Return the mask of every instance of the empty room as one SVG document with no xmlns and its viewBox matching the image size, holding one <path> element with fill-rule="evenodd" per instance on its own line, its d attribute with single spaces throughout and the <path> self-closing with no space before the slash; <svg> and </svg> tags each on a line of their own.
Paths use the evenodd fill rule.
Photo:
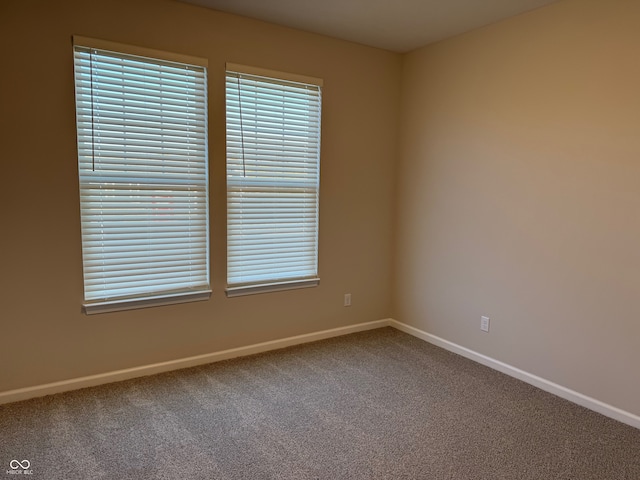
<svg viewBox="0 0 640 480">
<path fill-rule="evenodd" d="M 640 3 L 636 0 L 61 0 L 0 0 L 0 137 L 2 146 L 0 316 L 0 477 L 46 479 L 283 479 L 640 480 Z"/>
</svg>

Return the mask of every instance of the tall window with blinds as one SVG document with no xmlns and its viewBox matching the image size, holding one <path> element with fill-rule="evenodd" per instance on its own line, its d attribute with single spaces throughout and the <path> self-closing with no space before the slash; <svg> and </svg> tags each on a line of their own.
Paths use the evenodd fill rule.
<svg viewBox="0 0 640 480">
<path fill-rule="evenodd" d="M 207 121 L 207 83 L 206 60 L 114 44 L 98 40 L 74 37 L 74 58 L 85 309 L 89 313 L 205 299 L 210 296 L 209 275 Z"/>
<path fill-rule="evenodd" d="M 226 78 L 227 202 L 227 294 L 231 296 L 276 290 L 318 285 L 318 243 L 321 106 L 321 80 L 242 66 L 228 64 Z"/>
</svg>

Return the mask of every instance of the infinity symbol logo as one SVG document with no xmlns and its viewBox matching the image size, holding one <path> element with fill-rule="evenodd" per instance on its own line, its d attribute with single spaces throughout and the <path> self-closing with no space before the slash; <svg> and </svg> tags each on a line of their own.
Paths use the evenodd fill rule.
<svg viewBox="0 0 640 480">
<path fill-rule="evenodd" d="M 29 469 L 30 465 L 30 461 L 28 460 L 24 460 L 21 462 L 17 460 L 13 459 L 15 460 L 11 460 L 10 464 L 10 468 L 14 470 L 16 470 L 20 468 L 24 470 Z"/>
</svg>

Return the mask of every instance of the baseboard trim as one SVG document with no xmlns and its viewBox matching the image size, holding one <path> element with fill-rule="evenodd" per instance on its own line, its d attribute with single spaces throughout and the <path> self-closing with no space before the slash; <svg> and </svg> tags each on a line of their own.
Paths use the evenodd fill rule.
<svg viewBox="0 0 640 480">
<path fill-rule="evenodd" d="M 63 392 L 151 375 L 264 352 L 368 330 L 390 326 L 413 336 L 518 379 L 584 407 L 636 428 L 640 429 L 640 416 L 633 414 L 520 369 L 396 320 L 389 318 L 295 336 L 186 358 L 115 371 L 13 390 L 0 392 L 0 405 Z"/>
<path fill-rule="evenodd" d="M 389 319 L 388 324 L 392 327 L 464 357 L 520 380 L 579 405 L 616 420 L 636 428 L 640 429 L 640 416 L 636 415 L 550 381 L 512 366 L 449 341 L 393 319 Z"/>
<path fill-rule="evenodd" d="M 35 386 L 0 392 L 0 405 L 58 393 L 161 373 L 220 361 L 264 352 L 358 332 L 384 327 L 390 324 L 390 318 L 335 328 L 242 347 L 153 364 L 56 382 Z"/>
</svg>

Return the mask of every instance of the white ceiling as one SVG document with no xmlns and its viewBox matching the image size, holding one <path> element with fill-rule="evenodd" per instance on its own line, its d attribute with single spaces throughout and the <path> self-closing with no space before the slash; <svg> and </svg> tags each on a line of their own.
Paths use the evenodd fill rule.
<svg viewBox="0 0 640 480">
<path fill-rule="evenodd" d="M 186 2 L 308 31 L 398 52 L 406 52 L 436 41 L 475 29 L 518 14 L 558 1 L 554 0 L 179 0 Z"/>
</svg>

